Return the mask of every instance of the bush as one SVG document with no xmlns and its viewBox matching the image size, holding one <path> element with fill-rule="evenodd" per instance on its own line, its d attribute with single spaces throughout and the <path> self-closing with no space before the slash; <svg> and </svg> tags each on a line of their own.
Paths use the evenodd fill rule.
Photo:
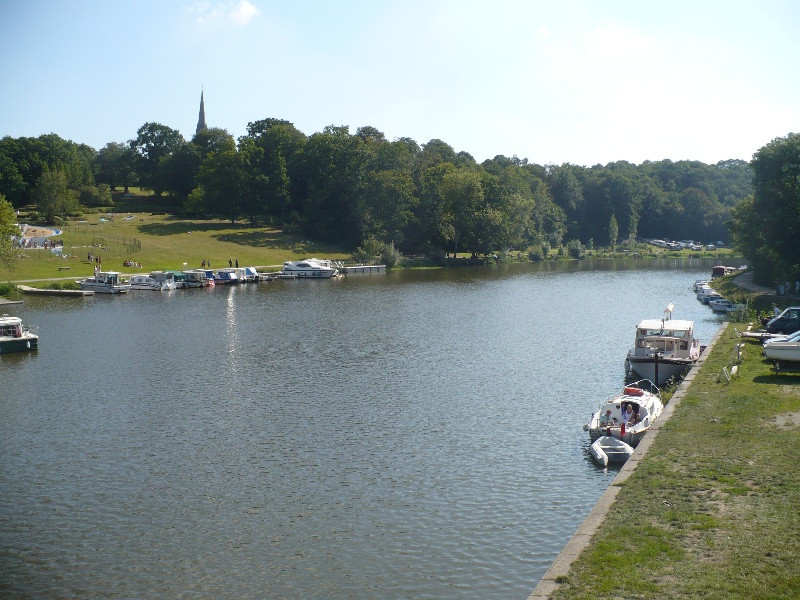
<svg viewBox="0 0 800 600">
<path fill-rule="evenodd" d="M 385 245 L 381 254 L 381 262 L 386 265 L 387 268 L 393 268 L 400 262 L 402 255 L 396 249 L 393 242 L 388 243 L 390 244 Z"/>
<path fill-rule="evenodd" d="M 0 296 L 11 300 L 15 300 L 20 298 L 22 294 L 19 290 L 15 284 L 7 283 L 0 283 Z"/>
<path fill-rule="evenodd" d="M 534 246 L 529 250 L 528 255 L 529 260 L 533 262 L 540 262 L 544 259 L 545 255 L 542 246 Z"/>
<path fill-rule="evenodd" d="M 567 246 L 569 254 L 572 258 L 578 259 L 582 258 L 585 253 L 585 248 L 579 240 L 575 239 L 569 242 Z"/>
</svg>

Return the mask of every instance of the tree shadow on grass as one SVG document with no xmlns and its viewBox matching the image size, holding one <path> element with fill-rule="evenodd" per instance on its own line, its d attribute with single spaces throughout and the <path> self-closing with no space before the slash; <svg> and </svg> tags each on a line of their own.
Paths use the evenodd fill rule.
<svg viewBox="0 0 800 600">
<path fill-rule="evenodd" d="M 284 249 L 289 248 L 302 253 L 328 253 L 338 251 L 320 243 L 303 240 L 296 236 L 285 234 L 279 231 L 271 230 L 264 231 L 251 231 L 229 232 L 213 236 L 217 241 L 228 242 L 245 246 L 272 249 Z"/>
<path fill-rule="evenodd" d="M 166 236 L 178 234 L 188 233 L 192 231 L 224 231 L 240 226 L 228 223 L 211 223 L 179 221 L 171 222 L 165 222 L 156 223 L 148 223 L 140 225 L 139 229 L 142 233 L 155 236 Z"/>
<path fill-rule="evenodd" d="M 280 250 L 289 248 L 298 253 L 338 253 L 340 249 L 319 242 L 304 240 L 297 235 L 287 234 L 279 230 L 268 228 L 255 228 L 250 225 L 214 222 L 205 222 L 176 220 L 153 223 L 147 223 L 139 225 L 139 230 L 144 234 L 156 236 L 166 236 L 196 232 L 220 232 L 210 237 L 218 241 L 232 243 L 249 247 Z"/>
</svg>

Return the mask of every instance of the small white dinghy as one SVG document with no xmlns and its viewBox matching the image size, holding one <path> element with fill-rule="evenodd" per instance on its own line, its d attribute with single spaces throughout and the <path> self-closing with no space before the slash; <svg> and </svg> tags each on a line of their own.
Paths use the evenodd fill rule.
<svg viewBox="0 0 800 600">
<path fill-rule="evenodd" d="M 617 438 L 610 436 L 601 436 L 590 445 L 590 452 L 595 461 L 605 468 L 610 463 L 623 463 L 634 453 L 634 448 Z"/>
</svg>

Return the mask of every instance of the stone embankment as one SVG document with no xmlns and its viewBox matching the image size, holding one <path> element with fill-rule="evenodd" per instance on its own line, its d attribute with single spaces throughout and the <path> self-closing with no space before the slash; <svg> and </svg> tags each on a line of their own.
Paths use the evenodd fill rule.
<svg viewBox="0 0 800 600">
<path fill-rule="evenodd" d="M 545 600 L 558 588 L 558 579 L 566 576 L 574 560 L 586 549 L 595 533 L 600 527 L 610 510 L 623 484 L 636 469 L 647 453 L 664 425 L 670 418 L 685 395 L 696 375 L 729 323 L 723 323 L 710 342 L 704 353 L 683 380 L 665 407 L 660 418 L 638 445 L 633 454 L 625 463 L 592 510 L 567 543 L 527 600 Z"/>
</svg>

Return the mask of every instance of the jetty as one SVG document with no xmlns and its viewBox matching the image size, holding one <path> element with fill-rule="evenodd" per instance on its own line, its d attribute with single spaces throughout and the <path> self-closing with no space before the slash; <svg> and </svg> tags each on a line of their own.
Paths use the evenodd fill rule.
<svg viewBox="0 0 800 600">
<path fill-rule="evenodd" d="M 353 266 L 343 266 L 338 269 L 345 275 L 363 273 L 381 273 L 386 272 L 386 265 L 357 265 Z"/>
<path fill-rule="evenodd" d="M 60 296 L 75 297 L 90 296 L 95 294 L 95 292 L 90 290 L 60 289 L 47 289 L 31 287 L 23 285 L 17 285 L 19 290 L 26 294 L 41 295 Z"/>
</svg>

